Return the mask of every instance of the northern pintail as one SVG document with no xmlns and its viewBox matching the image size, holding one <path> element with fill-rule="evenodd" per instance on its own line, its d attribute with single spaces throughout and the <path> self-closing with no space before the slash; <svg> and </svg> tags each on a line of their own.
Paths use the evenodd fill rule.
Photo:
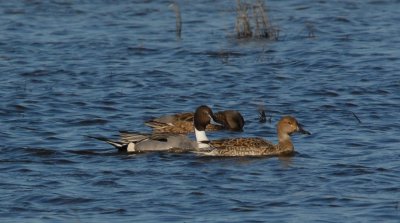
<svg viewBox="0 0 400 223">
<path fill-rule="evenodd" d="M 158 133 L 166 132 L 169 133 L 178 133 L 183 134 L 188 133 L 193 131 L 194 125 L 193 127 L 194 119 L 194 113 L 187 112 L 178 114 L 164 116 L 147 121 L 145 124 L 153 129 L 153 132 Z M 243 116 L 238 111 L 232 110 L 219 111 L 221 112 L 214 113 L 214 119 L 215 123 L 207 125 L 206 131 L 230 130 L 233 131 L 243 131 L 243 127 L 245 122 Z"/>
<path fill-rule="evenodd" d="M 302 126 L 294 117 L 290 116 L 285 116 L 277 123 L 278 144 L 274 144 L 261 138 L 256 137 L 254 138 L 237 138 L 227 139 L 213 140 L 208 143 L 209 147 L 209 150 L 196 151 L 196 153 L 208 156 L 270 156 L 289 155 L 293 154 L 294 150 L 294 146 L 291 140 L 290 135 L 293 133 L 298 132 L 304 134 L 310 134 L 308 131 L 304 130 Z"/>
<path fill-rule="evenodd" d="M 192 140 L 186 135 L 181 134 L 161 133 L 146 134 L 131 132 L 120 132 L 120 141 L 112 140 L 104 137 L 90 136 L 88 137 L 97 139 L 108 143 L 112 145 L 122 152 L 134 152 L 138 153 L 140 152 L 161 151 L 182 152 L 186 151 L 197 150 L 200 148 L 208 148 L 208 138 L 206 137 L 205 130 L 207 126 L 215 117 L 210 108 L 206 106 L 199 106 L 194 114 L 194 129 L 197 141 L 198 142 Z"/>
</svg>

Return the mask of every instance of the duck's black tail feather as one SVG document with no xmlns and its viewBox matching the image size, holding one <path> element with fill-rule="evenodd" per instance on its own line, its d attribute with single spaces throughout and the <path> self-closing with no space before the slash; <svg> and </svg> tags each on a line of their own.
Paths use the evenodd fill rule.
<svg viewBox="0 0 400 223">
<path fill-rule="evenodd" d="M 107 143 L 113 146 L 119 150 L 120 151 L 126 151 L 126 149 L 127 145 L 121 142 L 111 140 L 105 137 L 99 136 L 87 136 L 85 137 L 96 139 Z"/>
</svg>

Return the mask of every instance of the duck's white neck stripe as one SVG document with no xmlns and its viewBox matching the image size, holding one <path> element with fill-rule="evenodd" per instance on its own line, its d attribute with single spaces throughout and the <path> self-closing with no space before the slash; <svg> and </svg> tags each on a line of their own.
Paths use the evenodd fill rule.
<svg viewBox="0 0 400 223">
<path fill-rule="evenodd" d="M 209 140 L 206 135 L 205 131 L 200 131 L 195 128 L 195 134 L 197 143 L 198 142 L 205 141 L 209 141 Z"/>
<path fill-rule="evenodd" d="M 196 140 L 198 144 L 199 148 L 206 148 L 210 146 L 206 143 L 203 143 L 208 141 L 209 141 L 209 140 L 206 135 L 205 131 L 200 131 L 195 128 L 195 134 Z"/>
</svg>

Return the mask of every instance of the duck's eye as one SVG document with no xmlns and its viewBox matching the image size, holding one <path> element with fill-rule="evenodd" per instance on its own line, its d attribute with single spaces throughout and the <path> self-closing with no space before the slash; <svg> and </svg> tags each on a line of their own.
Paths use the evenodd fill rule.
<svg viewBox="0 0 400 223">
<path fill-rule="evenodd" d="M 289 123 L 287 124 L 292 125 L 292 122 L 290 121 L 287 122 Z"/>
</svg>

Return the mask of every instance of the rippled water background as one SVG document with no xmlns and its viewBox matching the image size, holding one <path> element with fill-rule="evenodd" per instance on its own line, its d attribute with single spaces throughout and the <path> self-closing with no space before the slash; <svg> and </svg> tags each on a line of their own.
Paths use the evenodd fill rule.
<svg viewBox="0 0 400 223">
<path fill-rule="evenodd" d="M 280 29 L 279 41 L 234 39 L 236 1 L 179 1 L 182 13 L 182 40 L 175 37 L 175 14 L 168 6 L 171 1 L 65 1 L 61 0 L 29 1 L 0 1 L 0 179 L 0 222 L 143 222 L 147 221 L 200 222 L 400 222 L 400 100 L 399 1 L 313 1 L 309 0 L 267 1 L 271 21 Z M 313 135 L 309 136 L 293 136 L 297 154 L 290 159 L 268 158 L 203 158 L 190 154 L 171 154 L 155 153 L 132 155 L 118 153 L 109 145 L 89 139 L 85 135 L 117 136 L 118 130 L 150 131 L 142 123 L 150 117 L 177 112 L 192 111 L 200 104 L 210 105 L 214 110 L 235 109 L 241 111 L 247 122 L 243 136 L 261 136 L 276 142 L 275 125 L 280 116 L 287 114 L 295 115 Z M 259 123 L 257 109 L 261 103 L 272 118 L 271 123 Z M 209 133 L 209 138 L 238 137 L 238 133 Z M 308 37 L 314 31 L 315 38 Z"/>
</svg>

